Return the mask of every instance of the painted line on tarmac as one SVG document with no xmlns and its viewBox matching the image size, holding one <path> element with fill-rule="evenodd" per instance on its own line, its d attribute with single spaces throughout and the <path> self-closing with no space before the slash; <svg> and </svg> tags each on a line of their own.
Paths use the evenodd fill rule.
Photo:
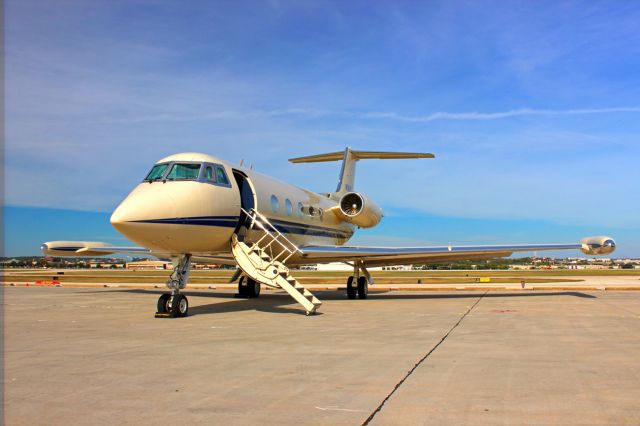
<svg viewBox="0 0 640 426">
<path fill-rule="evenodd" d="M 363 412 L 364 410 L 349 409 L 336 407 L 320 407 L 316 406 L 315 408 L 319 410 L 326 411 L 337 411 L 356 412 Z"/>
<path fill-rule="evenodd" d="M 489 291 L 485 291 L 482 295 L 480 295 L 474 304 L 470 307 L 467 310 L 432 349 L 423 356 L 407 373 L 395 386 L 392 390 L 363 423 L 362 426 L 368 425 L 381 410 L 385 404 L 400 387 L 412 374 L 447 338 L 461 323 L 466 316 L 471 312 L 487 293 Z"/>
</svg>

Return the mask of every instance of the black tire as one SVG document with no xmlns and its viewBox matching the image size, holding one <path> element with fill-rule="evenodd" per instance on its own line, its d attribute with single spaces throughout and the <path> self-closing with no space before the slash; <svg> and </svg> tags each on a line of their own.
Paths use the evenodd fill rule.
<svg viewBox="0 0 640 426">
<path fill-rule="evenodd" d="M 242 276 L 239 281 L 238 284 L 238 295 L 242 297 L 248 297 L 248 293 L 247 278 L 244 276 Z"/>
<path fill-rule="evenodd" d="M 368 282 L 366 277 L 362 276 L 358 278 L 358 283 L 357 287 L 358 293 L 358 298 L 361 299 L 366 299 L 368 295 Z"/>
<path fill-rule="evenodd" d="M 247 278 L 247 283 L 246 287 L 247 291 L 247 297 L 251 298 L 255 298 L 259 297 L 260 293 L 261 287 L 260 283 L 250 278 Z"/>
<path fill-rule="evenodd" d="M 170 308 L 169 303 L 171 296 L 170 294 L 166 293 L 160 296 L 157 303 L 157 312 L 163 314 L 169 312 Z"/>
<path fill-rule="evenodd" d="M 354 277 L 350 276 L 347 281 L 347 295 L 348 299 L 355 299 L 356 297 L 357 290 L 356 289 L 353 285 Z"/>
<path fill-rule="evenodd" d="M 171 316 L 175 318 L 178 317 L 186 317 L 188 314 L 188 301 L 185 295 L 180 294 L 176 294 L 178 295 L 173 296 L 171 302 Z"/>
</svg>

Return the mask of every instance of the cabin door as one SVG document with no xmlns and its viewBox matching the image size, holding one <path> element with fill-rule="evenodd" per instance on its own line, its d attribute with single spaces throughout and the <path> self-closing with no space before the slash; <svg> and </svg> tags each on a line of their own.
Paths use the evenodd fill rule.
<svg viewBox="0 0 640 426">
<path fill-rule="evenodd" d="M 252 186 L 247 176 L 243 173 L 237 170 L 233 170 L 234 177 L 238 185 L 240 196 L 241 206 L 244 211 L 240 211 L 238 224 L 234 232 L 240 237 L 243 237 L 246 233 L 249 223 L 248 224 L 249 218 L 245 212 L 248 212 L 255 207 L 255 194 Z"/>
</svg>

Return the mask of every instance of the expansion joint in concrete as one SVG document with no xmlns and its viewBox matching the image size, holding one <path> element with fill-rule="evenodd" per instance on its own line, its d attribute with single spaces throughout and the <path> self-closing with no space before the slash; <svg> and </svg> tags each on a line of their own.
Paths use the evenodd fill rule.
<svg viewBox="0 0 640 426">
<path fill-rule="evenodd" d="M 467 309 L 467 310 L 440 340 L 440 341 L 427 352 L 407 373 L 394 387 L 391 391 L 363 423 L 362 426 L 367 426 L 382 409 L 385 404 L 402 385 L 413 373 L 449 336 L 461 323 L 466 316 L 473 310 L 483 297 L 487 294 L 488 290 L 487 290 L 476 300 L 474 304 Z"/>
</svg>

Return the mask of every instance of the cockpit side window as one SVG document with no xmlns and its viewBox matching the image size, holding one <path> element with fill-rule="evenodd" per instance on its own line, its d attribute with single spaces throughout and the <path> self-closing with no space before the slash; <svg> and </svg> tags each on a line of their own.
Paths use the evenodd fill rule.
<svg viewBox="0 0 640 426">
<path fill-rule="evenodd" d="M 218 184 L 226 185 L 230 185 L 228 178 L 224 169 L 221 165 L 215 165 L 216 175 L 216 179 Z"/>
<path fill-rule="evenodd" d="M 209 182 L 212 183 L 216 183 L 216 175 L 215 175 L 213 170 L 213 166 L 206 166 L 205 171 L 204 179 Z"/>
<path fill-rule="evenodd" d="M 149 173 L 144 180 L 149 182 L 159 180 L 163 177 L 167 169 L 169 164 L 166 163 L 162 164 L 155 164 Z"/>
<path fill-rule="evenodd" d="M 166 180 L 197 180 L 200 170 L 201 166 L 200 164 L 186 163 L 175 163 L 166 178 Z"/>
</svg>

